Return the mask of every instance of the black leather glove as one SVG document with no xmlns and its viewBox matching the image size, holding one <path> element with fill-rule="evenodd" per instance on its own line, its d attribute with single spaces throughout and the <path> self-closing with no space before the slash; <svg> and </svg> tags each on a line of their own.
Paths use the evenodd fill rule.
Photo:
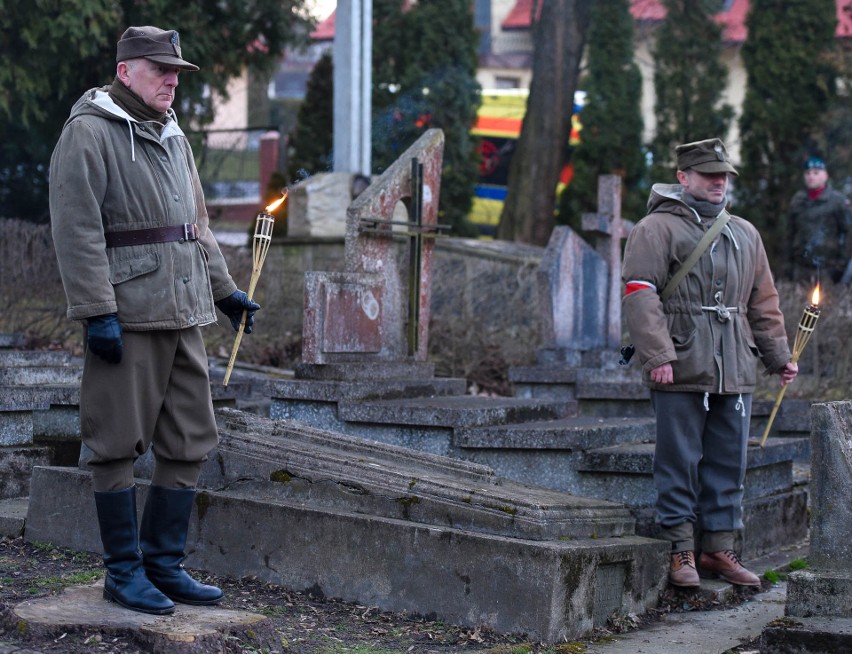
<svg viewBox="0 0 852 654">
<path fill-rule="evenodd" d="M 239 289 L 229 296 L 220 300 L 215 303 L 219 310 L 229 318 L 234 330 L 238 331 L 241 323 L 244 311 L 247 311 L 245 327 L 244 332 L 249 335 L 252 331 L 252 326 L 254 322 L 254 313 L 261 308 L 260 305 L 249 299 L 246 293 Z"/>
<path fill-rule="evenodd" d="M 117 314 L 111 313 L 87 319 L 87 345 L 92 352 L 108 363 L 116 364 L 121 361 L 123 351 L 122 332 Z"/>
</svg>

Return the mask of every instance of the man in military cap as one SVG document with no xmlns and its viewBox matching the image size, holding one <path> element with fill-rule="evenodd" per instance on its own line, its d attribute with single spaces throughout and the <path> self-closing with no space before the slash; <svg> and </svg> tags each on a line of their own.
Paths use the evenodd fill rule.
<svg viewBox="0 0 852 654">
<path fill-rule="evenodd" d="M 726 211 L 729 176 L 738 174 L 721 139 L 714 138 L 677 146 L 677 184 L 654 184 L 648 203 L 648 214 L 634 226 L 626 244 L 623 267 L 625 316 L 650 394 L 658 423 L 653 474 L 657 491 L 656 518 L 662 538 L 671 542 L 670 584 L 681 587 L 700 586 L 698 570 L 739 585 L 760 586 L 759 578 L 743 567 L 734 549 L 734 533 L 742 528 L 742 504 L 752 393 L 756 383 L 758 358 L 768 372 L 780 374 L 782 385 L 791 382 L 798 373 L 789 349 L 777 293 L 759 233 L 749 222 Z M 697 528 L 701 531 L 700 558 L 695 560 Z"/>
<path fill-rule="evenodd" d="M 118 43 L 116 77 L 111 85 L 86 91 L 74 106 L 53 153 L 50 172 L 50 209 L 54 243 L 67 300 L 67 317 L 85 323 L 87 344 L 81 389 L 80 412 L 84 459 L 91 471 L 106 569 L 104 597 L 130 609 L 151 614 L 173 613 L 174 601 L 196 605 L 215 604 L 224 596 L 219 588 L 196 582 L 182 568 L 189 521 L 201 466 L 218 441 L 201 326 L 215 322 L 217 305 L 237 330 L 245 311 L 248 334 L 258 307 L 235 285 L 209 226 L 204 199 L 191 148 L 171 109 L 180 72 L 199 69 L 183 58 L 178 31 L 146 26 L 127 28 Z M 155 465 L 141 521 L 137 526 L 134 460 L 152 447 Z"/>
<path fill-rule="evenodd" d="M 843 194 L 831 187 L 825 162 L 819 157 L 811 157 L 806 160 L 803 173 L 805 189 L 798 191 L 792 199 L 789 212 L 790 241 L 792 248 L 790 259 L 791 278 L 797 281 L 804 281 L 814 284 L 822 279 L 837 282 L 851 283 L 843 278 L 845 269 L 852 266 L 850 255 L 852 224 L 852 213 L 849 201 Z"/>
</svg>

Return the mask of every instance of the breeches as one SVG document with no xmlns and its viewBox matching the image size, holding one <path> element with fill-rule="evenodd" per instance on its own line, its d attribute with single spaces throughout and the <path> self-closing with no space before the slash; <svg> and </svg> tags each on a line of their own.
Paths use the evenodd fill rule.
<svg viewBox="0 0 852 654">
<path fill-rule="evenodd" d="M 706 410 L 704 393 L 652 391 L 651 396 L 656 416 L 657 432 L 653 472 L 657 495 L 657 522 L 665 528 L 670 528 L 687 521 L 700 524 L 704 531 L 730 531 L 742 528 L 742 502 L 752 398 L 750 394 L 736 395 L 709 394 Z"/>
<path fill-rule="evenodd" d="M 152 446 L 157 468 L 172 470 L 168 475 L 172 482 L 163 485 L 177 487 L 194 485 L 207 454 L 217 445 L 218 439 L 210 392 L 207 358 L 200 327 L 188 329 L 138 332 L 126 331 L 122 334 L 124 349 L 120 364 L 106 363 L 90 351 L 86 353 L 81 389 L 80 410 L 82 441 L 90 450 L 88 462 L 95 475 L 96 491 L 98 470 L 124 469 L 132 484 L 132 462 Z M 107 485 L 120 485 L 116 480 Z"/>
</svg>

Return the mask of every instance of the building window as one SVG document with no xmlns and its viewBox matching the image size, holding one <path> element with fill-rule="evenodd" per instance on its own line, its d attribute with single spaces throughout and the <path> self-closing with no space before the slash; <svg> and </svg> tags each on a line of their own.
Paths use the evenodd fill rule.
<svg viewBox="0 0 852 654">
<path fill-rule="evenodd" d="M 515 77 L 497 76 L 495 78 L 495 87 L 498 89 L 514 89 L 520 87 L 520 79 Z"/>
</svg>

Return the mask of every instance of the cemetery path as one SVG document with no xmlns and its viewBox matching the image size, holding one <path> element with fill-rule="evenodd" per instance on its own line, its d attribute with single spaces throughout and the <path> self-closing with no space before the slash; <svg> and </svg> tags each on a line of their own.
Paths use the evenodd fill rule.
<svg viewBox="0 0 852 654">
<path fill-rule="evenodd" d="M 281 644 L 280 649 L 262 650 L 234 638 L 222 654 L 255 653 L 341 654 L 347 652 L 354 654 L 580 654 L 595 650 L 595 641 L 578 642 L 547 645 L 530 642 L 521 635 L 500 635 L 484 629 L 465 629 L 422 617 L 381 611 L 375 608 L 312 596 L 306 593 L 290 591 L 252 578 L 234 579 L 195 573 L 198 580 L 222 586 L 226 598 L 221 607 L 262 614 L 272 622 Z M 95 583 L 103 576 L 100 556 L 5 537 L 0 539 L 0 617 L 6 618 L 10 608 L 23 601 L 59 594 L 64 588 Z M 5 619 L 0 622 L 0 654 L 39 654 L 54 653 L 77 654 L 140 654 L 144 651 L 131 639 L 104 637 L 94 629 L 65 634 L 61 638 L 43 637 L 24 640 Z M 724 608 L 705 604 L 696 597 L 691 598 L 678 593 L 664 595 L 661 610 L 643 618 L 627 617 L 610 624 L 611 630 L 601 630 L 597 635 L 599 644 L 614 633 L 644 628 L 670 612 Z M 746 642 L 742 648 L 732 649 L 730 653 L 754 651 Z M 732 603 L 745 601 L 746 595 L 737 595 Z"/>
</svg>

